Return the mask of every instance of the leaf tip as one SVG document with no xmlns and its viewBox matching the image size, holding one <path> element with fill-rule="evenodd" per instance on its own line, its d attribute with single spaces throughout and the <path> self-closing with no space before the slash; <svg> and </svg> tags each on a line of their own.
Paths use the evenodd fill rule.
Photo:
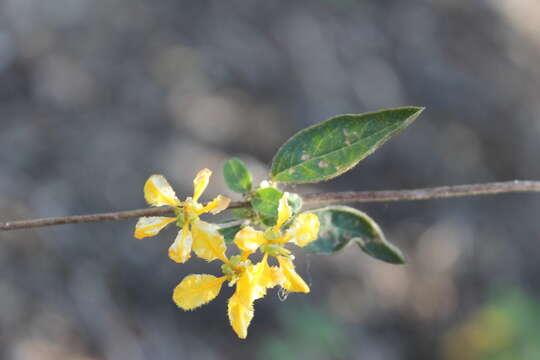
<svg viewBox="0 0 540 360">
<path fill-rule="evenodd" d="M 247 193 L 251 191 L 252 185 L 252 176 L 245 164 L 241 159 L 235 157 L 229 159 L 224 163 L 223 168 L 223 172 L 224 178 L 226 183 L 230 189 L 236 192 L 243 193 Z"/>
<path fill-rule="evenodd" d="M 363 252 L 379 260 L 390 264 L 399 265 L 405 264 L 406 260 L 401 250 L 394 245 L 384 240 L 380 243 L 376 242 L 367 242 L 357 238 L 357 243 Z"/>
<path fill-rule="evenodd" d="M 416 107 L 412 107 L 416 109 L 416 114 L 419 115 L 425 110 L 426 110 L 426 107 L 418 107 L 414 106 Z"/>
</svg>

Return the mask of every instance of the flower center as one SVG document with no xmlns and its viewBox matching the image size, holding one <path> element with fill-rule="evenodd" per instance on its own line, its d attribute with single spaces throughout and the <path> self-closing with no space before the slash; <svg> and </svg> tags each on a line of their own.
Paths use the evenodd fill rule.
<svg viewBox="0 0 540 360">
<path fill-rule="evenodd" d="M 181 205 L 180 207 L 174 207 L 175 214 L 177 218 L 177 223 L 176 221 L 177 226 L 182 227 L 186 222 L 191 223 L 199 218 L 198 211 L 204 207 L 195 201 L 189 196 Z"/>
<path fill-rule="evenodd" d="M 236 283 L 244 272 L 246 268 L 252 264 L 250 260 L 246 260 L 242 261 L 242 257 L 239 255 L 235 255 L 230 258 L 228 263 L 223 264 L 221 267 L 222 272 L 228 279 L 230 287 L 231 286 Z"/>
<path fill-rule="evenodd" d="M 260 251 L 274 257 L 279 256 L 289 256 L 291 253 L 288 249 L 284 248 L 282 244 L 267 243 L 269 244 L 260 245 Z"/>
<path fill-rule="evenodd" d="M 277 230 L 276 230 L 273 228 L 268 228 L 268 229 L 264 231 L 264 237 L 271 242 L 277 240 L 282 237 L 281 231 Z"/>
</svg>

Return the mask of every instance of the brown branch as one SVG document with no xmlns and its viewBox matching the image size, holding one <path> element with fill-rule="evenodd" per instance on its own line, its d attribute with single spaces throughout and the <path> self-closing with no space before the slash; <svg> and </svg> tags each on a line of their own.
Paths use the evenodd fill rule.
<svg viewBox="0 0 540 360">
<path fill-rule="evenodd" d="M 523 192 L 540 192 L 540 181 L 521 181 L 517 181 L 486 183 L 482 184 L 449 186 L 408 190 L 400 190 L 349 192 L 310 194 L 302 196 L 305 204 L 319 204 L 365 202 L 381 202 L 438 199 L 443 198 Z M 168 207 L 160 207 L 117 212 L 50 218 L 16 221 L 0 223 L 0 230 L 4 231 L 57 225 L 134 219 L 144 216 L 151 216 L 174 215 L 173 209 Z M 250 204 L 246 202 L 232 202 L 228 209 L 246 207 Z"/>
<path fill-rule="evenodd" d="M 304 202 L 322 204 L 328 203 L 351 202 L 385 202 L 394 201 L 425 200 L 458 197 L 484 195 L 490 195 L 521 192 L 540 192 L 540 181 L 516 181 L 486 183 L 480 184 L 467 185 L 445 186 L 429 188 L 406 190 L 371 191 L 357 192 L 352 191 L 348 192 L 317 194 L 311 194 L 303 196 Z"/>
</svg>

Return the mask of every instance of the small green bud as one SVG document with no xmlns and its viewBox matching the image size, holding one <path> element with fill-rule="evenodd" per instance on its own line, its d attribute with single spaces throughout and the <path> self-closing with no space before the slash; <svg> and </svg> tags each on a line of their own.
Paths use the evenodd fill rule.
<svg viewBox="0 0 540 360">
<path fill-rule="evenodd" d="M 187 219 L 190 223 L 196 220 L 197 218 L 198 220 L 198 216 L 195 212 L 191 211 L 188 211 L 187 214 Z"/>
<path fill-rule="evenodd" d="M 237 209 L 232 209 L 232 212 L 235 217 L 241 219 L 249 219 L 255 215 L 251 209 L 243 208 L 239 208 Z"/>
<path fill-rule="evenodd" d="M 224 275 L 233 277 L 235 274 L 234 270 L 227 264 L 223 264 L 221 267 L 221 269 Z"/>
<path fill-rule="evenodd" d="M 182 209 L 176 208 L 175 209 L 175 213 L 177 218 L 176 225 L 179 227 L 183 227 L 185 220 L 184 215 Z"/>
<path fill-rule="evenodd" d="M 231 257 L 230 256 L 229 262 L 234 266 L 238 266 L 241 260 L 241 255 L 235 255 Z"/>
<path fill-rule="evenodd" d="M 280 244 L 265 244 L 260 247 L 260 251 L 269 255 L 275 257 L 279 255 L 283 255 L 290 252 L 286 249 Z"/>
</svg>

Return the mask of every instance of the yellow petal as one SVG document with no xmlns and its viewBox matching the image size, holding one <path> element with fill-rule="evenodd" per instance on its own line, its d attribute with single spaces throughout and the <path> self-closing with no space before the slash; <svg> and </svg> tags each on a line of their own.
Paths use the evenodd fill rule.
<svg viewBox="0 0 540 360">
<path fill-rule="evenodd" d="M 249 265 L 244 271 L 240 277 L 236 285 L 236 294 L 240 297 L 246 302 L 252 302 L 265 296 L 266 294 L 266 288 L 263 279 L 264 272 L 265 268 L 263 262 L 261 262 L 255 265 Z"/>
<path fill-rule="evenodd" d="M 231 199 L 223 196 L 222 195 L 218 195 L 215 199 L 208 203 L 205 207 L 198 211 L 197 212 L 198 216 L 199 215 L 203 213 L 209 212 L 213 214 L 217 214 L 226 209 L 229 205 L 231 201 Z"/>
<path fill-rule="evenodd" d="M 169 247 L 168 252 L 169 257 L 174 261 L 178 263 L 184 263 L 190 258 L 192 246 L 192 235 L 189 230 L 188 226 L 186 225 L 179 232 L 172 245 Z"/>
<path fill-rule="evenodd" d="M 238 288 L 234 295 L 229 299 L 228 306 L 228 315 L 230 323 L 233 329 L 236 333 L 239 338 L 244 339 L 247 337 L 247 333 L 250 323 L 254 316 L 253 302 L 248 299 L 242 297 L 239 293 Z"/>
<path fill-rule="evenodd" d="M 282 284 L 285 280 L 280 268 L 276 266 L 268 266 L 265 272 L 263 280 L 263 283 L 266 288 L 271 288 Z"/>
<path fill-rule="evenodd" d="M 228 261 L 225 255 L 226 247 L 223 236 L 218 231 L 218 227 L 214 224 L 209 223 L 199 220 L 195 220 L 192 224 L 193 247 L 192 247 L 197 256 L 210 262 L 216 259 L 220 259 L 224 262 Z"/>
<path fill-rule="evenodd" d="M 174 191 L 168 182 L 163 175 L 151 175 L 144 185 L 144 195 L 147 203 L 153 206 L 161 206 L 165 205 L 174 206 L 180 206 L 180 201 L 176 196 Z"/>
<path fill-rule="evenodd" d="M 268 255 L 265 253 L 263 260 L 258 264 L 249 266 L 246 270 L 246 277 L 244 282 L 242 277 L 237 285 L 237 288 L 242 290 L 242 294 L 247 297 L 253 301 L 261 298 L 266 295 L 266 288 L 265 269 L 266 259 Z"/>
<path fill-rule="evenodd" d="M 173 294 L 173 300 L 179 307 L 185 310 L 191 310 L 207 303 L 214 299 L 219 294 L 222 285 L 226 278 L 225 276 L 219 278 L 212 275 L 202 274 L 193 274 L 185 277 L 175 288 Z"/>
<path fill-rule="evenodd" d="M 310 290 L 309 287 L 300 276 L 296 273 L 295 268 L 290 258 L 281 256 L 278 256 L 277 259 L 279 263 L 281 271 L 284 277 L 284 282 L 280 285 L 285 289 L 290 292 L 298 292 L 309 293 Z"/>
<path fill-rule="evenodd" d="M 303 213 L 298 215 L 294 222 L 288 230 L 285 237 L 289 239 L 298 245 L 298 246 L 303 247 L 308 244 L 317 239 L 320 225 L 317 215 L 310 213 Z"/>
<path fill-rule="evenodd" d="M 268 255 L 265 254 L 262 261 L 255 265 L 248 266 L 237 282 L 235 294 L 230 298 L 228 306 L 228 314 L 231 325 L 240 338 L 245 338 L 247 335 L 247 330 L 254 315 L 253 302 L 258 299 L 262 298 L 266 293 L 266 288 L 273 286 L 273 281 L 271 271 L 268 267 L 267 262 Z"/>
<path fill-rule="evenodd" d="M 246 261 L 253 252 L 254 251 L 242 251 L 241 254 L 241 260 L 239 261 Z"/>
<path fill-rule="evenodd" d="M 246 251 L 252 252 L 256 250 L 261 245 L 267 243 L 267 241 L 263 234 L 263 232 L 255 230 L 251 227 L 247 226 L 242 229 L 235 234 L 234 242 L 241 250 Z"/>
<path fill-rule="evenodd" d="M 262 262 L 264 267 L 262 276 L 260 282 L 265 288 L 271 288 L 275 286 L 283 283 L 284 277 L 282 273 L 280 268 L 275 266 L 270 267 L 267 262 L 265 257 Z"/>
<path fill-rule="evenodd" d="M 274 227 L 274 231 L 279 231 L 282 225 L 287 221 L 288 221 L 292 214 L 292 210 L 288 203 L 288 194 L 286 191 L 281 198 L 279 202 L 278 209 L 278 218 L 275 226 Z"/>
<path fill-rule="evenodd" d="M 195 201 L 197 201 L 208 185 L 209 179 L 212 173 L 211 170 L 207 169 L 202 169 L 204 170 L 199 171 L 196 176 L 193 182 L 194 186 L 194 190 L 193 199 Z"/>
<path fill-rule="evenodd" d="M 163 217 L 142 217 L 138 219 L 135 229 L 134 238 L 140 239 L 157 235 L 161 230 L 169 224 L 175 221 L 177 218 Z"/>
</svg>

